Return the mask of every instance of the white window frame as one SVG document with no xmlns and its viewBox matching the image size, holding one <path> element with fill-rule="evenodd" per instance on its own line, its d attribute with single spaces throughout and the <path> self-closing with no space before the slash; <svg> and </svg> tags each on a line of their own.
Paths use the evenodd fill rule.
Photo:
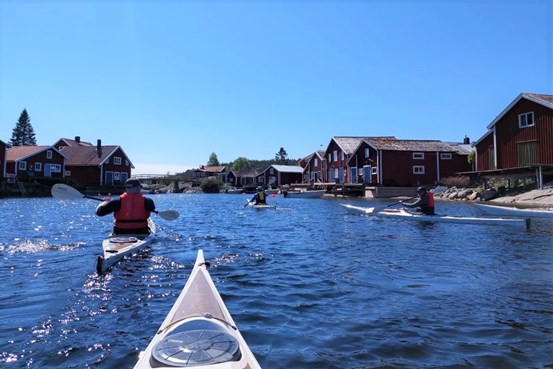
<svg viewBox="0 0 553 369">
<path fill-rule="evenodd" d="M 332 155 L 330 152 L 328 155 L 328 161 L 329 163 L 332 162 Z"/>
<path fill-rule="evenodd" d="M 369 157 L 370 152 L 369 148 L 365 148 L 364 151 L 364 157 L 367 158 Z"/>
<path fill-rule="evenodd" d="M 422 152 L 413 152 L 412 155 L 412 159 L 415 160 L 424 160 L 424 153 Z"/>
<path fill-rule="evenodd" d="M 48 150 L 47 149 L 46 154 L 47 159 L 52 159 L 53 157 L 53 155 L 52 150 Z"/>
<path fill-rule="evenodd" d="M 413 168 L 413 174 L 416 175 L 424 175 L 425 173 L 425 167 L 422 165 L 414 165 Z"/>
<path fill-rule="evenodd" d="M 371 167 L 371 174 L 374 175 L 378 174 L 378 168 L 376 166 L 372 166 L 374 167 Z"/>
<path fill-rule="evenodd" d="M 41 172 L 42 170 L 42 163 L 40 162 L 35 162 L 34 165 L 34 171 L 37 172 Z"/>
<path fill-rule="evenodd" d="M 118 181 L 120 180 L 120 174 L 122 173 L 118 172 L 113 172 L 113 180 Z"/>
<path fill-rule="evenodd" d="M 113 164 L 116 165 L 121 165 L 122 161 L 121 157 L 115 156 L 113 158 Z"/>
<path fill-rule="evenodd" d="M 526 113 L 520 114 L 518 116 L 518 122 L 519 128 L 525 128 L 530 127 L 535 125 L 534 116 L 534 112 L 530 112 Z M 531 123 L 528 123 L 529 119 L 530 116 Z"/>
<path fill-rule="evenodd" d="M 270 175 L 274 174 L 274 168 L 271 167 L 269 170 L 269 174 L 272 174 Z"/>
<path fill-rule="evenodd" d="M 334 150 L 333 153 L 333 162 L 337 162 L 338 160 L 338 154 L 337 150 Z"/>
<path fill-rule="evenodd" d="M 314 158 L 314 166 L 317 167 L 318 167 L 319 163 L 318 165 L 318 158 Z"/>
<path fill-rule="evenodd" d="M 342 150 L 340 153 L 341 158 L 342 162 L 345 158 L 345 154 Z"/>
<path fill-rule="evenodd" d="M 19 161 L 18 164 L 18 170 L 23 170 L 24 172 L 27 168 L 27 164 L 26 161 Z"/>
<path fill-rule="evenodd" d="M 452 158 L 452 154 L 450 153 L 440 153 L 440 159 L 443 160 L 451 160 Z"/>
<path fill-rule="evenodd" d="M 50 164 L 50 169 L 51 173 L 61 173 L 61 164 Z"/>
</svg>

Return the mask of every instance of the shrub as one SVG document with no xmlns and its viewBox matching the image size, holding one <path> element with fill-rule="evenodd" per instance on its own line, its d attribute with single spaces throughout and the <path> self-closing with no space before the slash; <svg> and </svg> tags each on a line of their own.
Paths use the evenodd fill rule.
<svg viewBox="0 0 553 369">
<path fill-rule="evenodd" d="M 201 181 L 200 187 L 204 193 L 219 193 L 220 191 L 220 186 L 224 184 L 222 182 L 219 178 L 213 177 L 207 177 Z"/>
</svg>

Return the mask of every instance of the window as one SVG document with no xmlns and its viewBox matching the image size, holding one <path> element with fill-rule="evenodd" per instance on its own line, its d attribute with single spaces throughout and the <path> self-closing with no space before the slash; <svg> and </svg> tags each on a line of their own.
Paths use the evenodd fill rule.
<svg viewBox="0 0 553 369">
<path fill-rule="evenodd" d="M 27 165 L 26 161 L 20 161 L 18 164 L 18 169 L 21 170 L 25 170 L 27 169 Z"/>
<path fill-rule="evenodd" d="M 534 126 L 534 114 L 533 112 L 529 112 L 529 113 L 520 114 L 518 117 L 519 121 L 519 128 L 524 128 L 532 126 Z"/>
<path fill-rule="evenodd" d="M 37 172 L 41 172 L 42 170 L 42 163 L 38 162 L 37 161 L 34 165 L 34 170 Z"/>
<path fill-rule="evenodd" d="M 319 165 L 318 160 L 318 158 L 315 158 L 314 161 L 314 166 L 317 167 Z"/>
<path fill-rule="evenodd" d="M 113 159 L 113 164 L 116 165 L 121 165 L 122 159 L 121 161 L 121 157 L 114 156 Z"/>
<path fill-rule="evenodd" d="M 495 166 L 495 155 L 494 148 L 493 146 L 489 146 L 487 150 L 487 168 L 485 169 L 492 170 L 496 169 Z"/>
<path fill-rule="evenodd" d="M 377 167 L 372 167 L 372 173 L 371 174 L 375 175 L 379 172 L 377 172 Z"/>
<path fill-rule="evenodd" d="M 47 150 L 46 153 L 47 160 L 48 159 L 52 159 L 53 155 L 51 150 Z"/>
<path fill-rule="evenodd" d="M 129 167 L 128 166 L 130 165 L 128 160 L 125 160 L 125 166 Z"/>
<path fill-rule="evenodd" d="M 420 175 L 425 174 L 425 167 L 423 166 L 413 166 L 413 174 Z"/>
<path fill-rule="evenodd" d="M 417 152 L 412 154 L 412 158 L 415 160 L 420 160 L 424 159 L 424 153 Z"/>
<path fill-rule="evenodd" d="M 330 152 L 328 155 L 328 163 L 332 162 L 332 158 Z"/>
<path fill-rule="evenodd" d="M 272 166 L 269 170 L 269 174 L 272 174 L 270 175 L 274 174 L 274 169 Z"/>
<path fill-rule="evenodd" d="M 364 151 L 364 157 L 367 158 L 369 157 L 369 148 L 365 148 Z"/>
<path fill-rule="evenodd" d="M 59 164 L 50 164 L 50 169 L 51 173 L 61 173 L 61 165 Z"/>
<path fill-rule="evenodd" d="M 342 162 L 345 158 L 345 154 L 342 150 L 340 154 L 341 158 Z"/>
<path fill-rule="evenodd" d="M 450 153 L 441 153 L 440 155 L 440 159 L 443 160 L 451 160 L 452 158 L 452 154 Z"/>
<path fill-rule="evenodd" d="M 333 153 L 333 161 L 335 162 L 339 161 L 338 160 L 337 150 L 334 150 Z"/>
<path fill-rule="evenodd" d="M 517 143 L 517 158 L 519 166 L 524 166 L 538 163 L 537 162 L 537 143 L 534 141 L 530 142 Z"/>
<path fill-rule="evenodd" d="M 114 180 L 119 181 L 120 179 L 120 173 L 118 172 L 114 172 L 113 177 Z"/>
</svg>

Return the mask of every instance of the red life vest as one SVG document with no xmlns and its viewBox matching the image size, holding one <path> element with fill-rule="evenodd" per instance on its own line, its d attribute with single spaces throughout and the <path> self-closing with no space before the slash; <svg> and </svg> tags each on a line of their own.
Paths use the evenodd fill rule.
<svg viewBox="0 0 553 369">
<path fill-rule="evenodd" d="M 428 199 L 428 207 L 434 208 L 435 204 L 433 193 L 431 191 L 427 191 Z"/>
<path fill-rule="evenodd" d="M 115 227 L 122 229 L 127 229 L 129 230 L 148 227 L 147 219 L 149 218 L 150 212 L 145 209 L 145 197 L 141 194 L 131 194 L 125 193 L 120 196 L 121 205 L 120 210 L 114 213 L 115 223 Z"/>
</svg>

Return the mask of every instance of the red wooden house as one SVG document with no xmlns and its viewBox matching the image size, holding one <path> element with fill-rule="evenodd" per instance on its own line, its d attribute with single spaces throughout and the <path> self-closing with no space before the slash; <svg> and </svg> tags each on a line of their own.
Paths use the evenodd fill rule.
<svg viewBox="0 0 553 369">
<path fill-rule="evenodd" d="M 326 170 L 323 174 L 323 181 L 339 183 L 353 183 L 357 182 L 357 178 L 352 179 L 348 169 L 348 163 L 354 152 L 362 141 L 372 137 L 351 137 L 337 136 L 332 138 L 325 152 L 324 156 L 326 159 Z M 386 139 L 396 139 L 393 137 L 379 137 Z"/>
<path fill-rule="evenodd" d="M 6 176 L 8 180 L 12 179 L 16 179 L 21 182 L 28 182 L 36 179 L 49 178 L 63 178 L 65 161 L 67 157 L 53 146 L 15 146 L 7 149 L 6 170 Z"/>
<path fill-rule="evenodd" d="M 206 166 L 202 165 L 198 168 L 193 170 L 193 178 L 197 180 L 209 177 L 218 177 L 222 179 L 220 180 L 225 180 L 224 176 L 225 170 L 225 166 Z"/>
<path fill-rule="evenodd" d="M 102 145 L 101 140 L 97 140 L 96 146 L 76 140 L 60 139 L 55 145 L 61 148 L 59 151 L 67 157 L 66 164 L 65 177 L 69 177 L 76 181 L 81 187 L 91 187 L 121 185 L 131 176 L 131 171 L 134 167 L 126 154 L 120 146 L 116 145 Z"/>
<path fill-rule="evenodd" d="M 272 164 L 268 167 L 260 174 L 256 178 L 256 183 L 263 185 L 267 185 L 276 188 L 285 184 L 302 183 L 303 172 L 303 168 L 301 166 L 279 165 Z"/>
<path fill-rule="evenodd" d="M 497 176 L 507 176 L 522 177 L 535 175 L 540 189 L 543 185 L 543 176 L 553 174 L 553 95 L 548 95 L 529 93 L 522 93 L 497 116 L 487 127 L 487 131 L 480 139 L 475 142 L 476 154 L 476 170 L 484 175 Z"/>
<path fill-rule="evenodd" d="M 325 154 L 324 150 L 319 150 L 304 158 L 300 161 L 300 165 L 303 169 L 303 182 L 308 183 L 323 182 L 323 173 L 325 169 L 324 162 L 324 154 Z"/>
<path fill-rule="evenodd" d="M 0 139 L 0 181 L 2 181 L 6 176 L 6 167 L 7 151 L 8 145 Z"/>
<path fill-rule="evenodd" d="M 226 179 L 227 183 L 231 185 L 231 186 L 240 187 L 248 185 L 254 184 L 257 177 L 259 173 L 255 170 L 251 169 L 245 170 L 232 170 L 227 174 Z"/>
<path fill-rule="evenodd" d="M 366 184 L 389 186 L 400 186 L 405 187 L 423 185 L 432 185 L 438 183 L 444 178 L 454 176 L 459 172 L 469 171 L 472 167 L 468 162 L 469 149 L 460 144 L 450 145 L 437 140 L 402 140 L 386 138 L 370 138 L 362 140 L 347 163 L 350 170 L 350 178 Z"/>
</svg>

